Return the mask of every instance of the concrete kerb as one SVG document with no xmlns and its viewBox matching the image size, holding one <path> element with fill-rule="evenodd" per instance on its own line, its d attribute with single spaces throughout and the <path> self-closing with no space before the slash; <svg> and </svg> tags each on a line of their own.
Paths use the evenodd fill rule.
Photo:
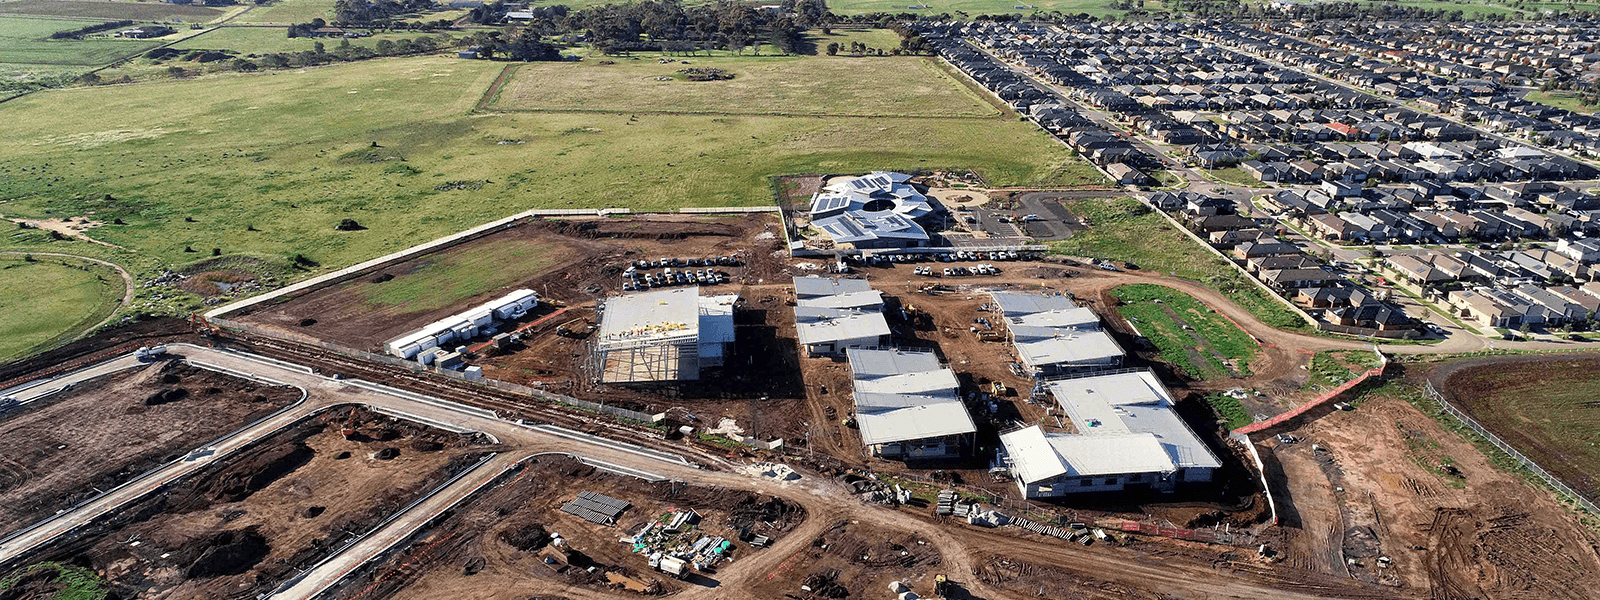
<svg viewBox="0 0 1600 600">
<path fill-rule="evenodd" d="M 635 445 L 599 437 L 549 424 L 539 424 L 531 425 L 518 423 L 524 427 L 556 436 L 592 444 L 656 460 L 697 468 L 701 467 L 678 454 L 654 450 Z"/>
<path fill-rule="evenodd" d="M 418 534 L 434 524 L 457 507 L 475 500 L 483 491 L 501 485 L 506 475 L 523 467 L 529 462 L 543 456 L 566 456 L 606 471 L 637 478 L 652 483 L 671 479 L 659 475 L 616 465 L 567 452 L 540 452 L 522 458 L 452 502 L 436 511 L 429 518 L 422 521 L 406 535 L 362 560 L 340 575 L 305 597 L 316 598 L 349 578 L 352 573 L 413 542 Z M 282 593 L 304 578 L 304 573 L 280 588 L 277 593 Z M 460 474 L 457 479 L 476 469 L 476 467 Z M 404 514 L 407 510 L 396 514 L 391 520 Z M 337 553 L 322 561 L 331 560 Z M 346 547 L 353 546 L 354 542 Z"/>
<path fill-rule="evenodd" d="M 131 486 L 143 483 L 175 465 L 188 461 L 193 451 L 181 457 L 153 468 L 126 482 L 83 501 L 48 518 L 0 538 L 0 547 L 14 539 L 72 514 L 88 505 Z M 55 534 L 36 545 L 21 549 L 0 561 L 1 566 L 36 549 L 40 546 L 73 533 L 84 527 L 95 523 L 125 506 L 159 492 L 176 482 L 202 470 L 178 474 L 153 486 L 150 490 L 89 519 Z M 281 426 L 264 433 L 257 439 L 221 453 L 212 454 L 207 466 L 253 446 L 283 430 L 329 410 L 346 404 L 337 404 L 318 408 Z M 302 406 L 307 398 L 304 388 L 300 388 L 303 393 L 300 400 L 238 429 L 197 447 L 194 450 L 213 448 L 238 435 L 267 421 L 281 416 Z"/>
<path fill-rule="evenodd" d="M 499 452 L 491 452 L 476 464 L 463 470 L 434 488 L 405 507 L 391 514 L 382 521 L 367 531 L 353 538 L 314 565 L 304 570 L 298 575 L 288 580 L 271 593 L 276 599 L 301 581 L 310 573 L 338 558 L 355 545 L 363 541 L 453 485 L 469 474 L 482 467 L 498 456 Z M 327 584 L 300 598 L 314 598 L 333 585 L 345 578 L 350 572 L 386 551 L 389 546 L 384 547 Z M 441 508 L 423 522 L 425 524 L 460 503 L 460 499 Z M 484 483 L 472 489 L 473 493 L 489 482 Z M 471 492 L 462 497 L 470 496 Z"/>
</svg>

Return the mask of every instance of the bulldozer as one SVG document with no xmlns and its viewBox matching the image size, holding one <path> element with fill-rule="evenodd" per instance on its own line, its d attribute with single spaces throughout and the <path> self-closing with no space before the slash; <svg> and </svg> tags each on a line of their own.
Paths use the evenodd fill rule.
<svg viewBox="0 0 1600 600">
<path fill-rule="evenodd" d="M 998 381 L 993 381 L 990 386 L 992 395 L 999 397 L 1005 396 L 1008 388 L 1002 383 Z"/>
</svg>

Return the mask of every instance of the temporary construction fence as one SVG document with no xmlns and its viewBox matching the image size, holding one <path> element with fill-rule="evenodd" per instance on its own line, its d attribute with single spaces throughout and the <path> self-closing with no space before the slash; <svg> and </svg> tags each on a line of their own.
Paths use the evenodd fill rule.
<svg viewBox="0 0 1600 600">
<path fill-rule="evenodd" d="M 1442 412 L 1456 419 L 1477 433 L 1494 446 L 1518 462 L 1560 494 L 1571 499 L 1593 515 L 1600 516 L 1600 507 L 1593 501 L 1559 480 L 1532 460 L 1447 401 L 1433 386 L 1431 380 L 1424 385 L 1425 396 L 1439 406 Z"/>
<path fill-rule="evenodd" d="M 485 386 L 555 403 L 568 405 L 579 409 L 649 425 L 654 422 L 654 415 L 588 401 L 523 385 L 490 378 L 469 379 L 463 372 L 431 369 L 414 361 L 404 360 L 393 356 L 368 352 L 331 343 L 308 336 L 219 318 L 209 318 L 208 322 L 219 327 L 251 335 L 280 340 L 316 347 L 354 358 L 407 369 L 414 372 L 427 372 L 468 383 Z"/>
<path fill-rule="evenodd" d="M 1248 435 L 1268 429 L 1300 416 L 1305 413 L 1343 395 L 1351 389 L 1363 383 L 1373 377 L 1381 377 L 1388 363 L 1388 359 L 1374 347 L 1373 351 L 1378 357 L 1380 361 L 1379 365 L 1362 373 L 1357 377 L 1312 400 L 1302 404 L 1294 409 L 1271 418 L 1235 429 L 1234 432 Z"/>
</svg>

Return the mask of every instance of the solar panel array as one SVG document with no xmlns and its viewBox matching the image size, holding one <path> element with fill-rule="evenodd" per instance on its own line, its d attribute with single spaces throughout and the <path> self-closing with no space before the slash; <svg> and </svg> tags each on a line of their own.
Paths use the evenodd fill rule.
<svg viewBox="0 0 1600 600">
<path fill-rule="evenodd" d="M 631 505 L 627 502 L 589 491 L 582 491 L 575 499 L 565 504 L 560 510 L 597 524 L 610 526 L 615 524 L 618 517 Z"/>
</svg>

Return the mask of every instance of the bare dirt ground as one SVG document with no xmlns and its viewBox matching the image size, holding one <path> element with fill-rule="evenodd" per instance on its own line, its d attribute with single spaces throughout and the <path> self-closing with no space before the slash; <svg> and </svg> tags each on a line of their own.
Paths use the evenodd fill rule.
<svg viewBox="0 0 1600 600">
<path fill-rule="evenodd" d="M 920 595 L 932 597 L 935 575 L 941 572 L 942 555 L 925 536 L 913 531 L 886 529 L 840 520 L 814 538 L 809 546 L 784 560 L 777 568 L 756 579 L 750 589 L 759 597 L 776 598 L 856 598 L 893 597 L 888 591 L 890 582 L 898 581 Z"/>
<path fill-rule="evenodd" d="M 706 293 L 733 293 L 738 285 L 770 280 L 786 269 L 787 254 L 774 256 L 782 247 L 783 234 L 775 214 L 755 214 L 734 216 L 653 215 L 624 218 L 586 218 L 532 219 L 514 227 L 434 253 L 387 266 L 380 270 L 232 317 L 356 348 L 380 352 L 384 342 L 413 329 L 520 288 L 534 289 L 544 298 L 567 304 L 592 303 L 595 299 L 620 292 L 623 272 L 631 260 L 669 257 L 700 258 L 742 253 L 746 263 L 740 267 L 717 267 L 730 273 L 730 283 L 709 288 Z M 449 263 L 452 257 L 472 256 L 481 246 L 503 244 L 509 241 L 545 249 L 554 262 L 528 279 L 449 302 L 449 306 L 435 310 L 415 311 L 402 306 L 378 307 L 370 303 L 367 296 L 379 286 L 419 273 L 436 263 Z M 528 321 L 549 313 L 548 309 L 529 316 Z M 302 326 L 306 319 L 317 322 Z"/>
<path fill-rule="evenodd" d="M 429 489 L 476 462 L 488 448 L 474 435 L 459 435 L 398 420 L 355 407 L 343 407 L 300 422 L 174 486 L 169 491 L 123 507 L 112 516 L 53 542 L 34 556 L 38 560 L 89 566 L 106 579 L 113 595 L 124 598 L 200 598 L 251 597 L 274 588 L 297 571 L 325 557 L 346 540 L 370 528 Z"/>
<path fill-rule="evenodd" d="M 1364 393 L 1357 411 L 1330 413 L 1292 432 L 1301 442 L 1285 445 L 1271 439 L 1273 461 L 1281 464 L 1281 474 L 1269 467 L 1269 472 L 1288 493 L 1278 496 L 1283 517 L 1282 540 L 1271 544 L 1282 549 L 1285 564 L 1426 593 L 1436 599 L 1499 598 L 1589 598 L 1600 581 L 1600 555 L 1596 551 L 1597 538 L 1551 495 L 1494 466 L 1474 447 L 1401 399 L 1407 386 L 1421 383 L 1413 380 Z"/>
<path fill-rule="evenodd" d="M 418 537 L 412 544 L 344 584 L 332 597 L 348 600 L 455 598 L 463 600 L 523 600 L 533 590 L 566 597 L 617 596 L 667 594 L 689 588 L 718 586 L 717 573 L 698 573 L 683 582 L 649 568 L 645 556 L 617 540 L 676 509 L 693 509 L 703 517 L 688 541 L 705 534 L 735 540 L 741 528 L 749 527 L 755 533 L 779 540 L 806 519 L 804 508 L 750 492 L 668 482 L 651 484 L 629 477 L 602 472 L 564 456 L 540 456 L 468 502 L 465 507 Z M 558 510 L 585 489 L 631 503 L 616 526 L 597 525 Z M 735 541 L 731 565 L 745 557 L 766 551 Z M 568 544 L 562 549 L 551 544 L 551 535 L 559 535 Z"/>
<path fill-rule="evenodd" d="M 199 446 L 301 399 L 299 389 L 269 386 L 172 361 L 156 363 L 108 375 L 0 416 L 0 534 L 17 530 L 170 461 Z"/>
</svg>

